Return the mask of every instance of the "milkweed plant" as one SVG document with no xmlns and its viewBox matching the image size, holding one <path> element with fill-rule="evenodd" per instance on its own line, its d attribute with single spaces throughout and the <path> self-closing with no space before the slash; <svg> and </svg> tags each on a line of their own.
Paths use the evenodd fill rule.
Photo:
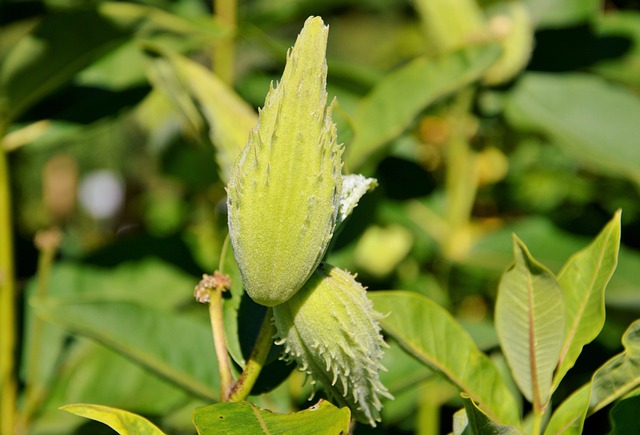
<svg viewBox="0 0 640 435">
<path fill-rule="evenodd" d="M 222 270 L 204 276 L 194 292 L 197 300 L 209 305 L 220 383 L 220 402 L 194 410 L 194 423 L 200 434 L 310 433 L 333 434 L 350 432 L 355 421 L 374 427 L 383 421 L 383 409 L 394 397 L 380 379 L 386 346 L 382 332 L 400 346 L 404 352 L 455 387 L 460 411 L 454 415 L 453 434 L 580 434 L 588 416 L 637 389 L 640 322 L 634 322 L 623 336 L 624 351 L 600 367 L 587 383 L 558 405 L 551 400 L 565 375 L 573 367 L 584 346 L 593 341 L 604 325 L 604 291 L 616 267 L 620 240 L 620 211 L 615 215 L 590 245 L 574 254 L 556 275 L 535 259 L 523 241 L 513 236 L 513 265 L 502 275 L 497 292 L 494 321 L 500 357 L 489 357 L 447 310 L 420 293 L 396 290 L 367 292 L 352 273 L 325 262 L 326 253 L 341 226 L 366 193 L 377 186 L 376 180 L 362 175 L 344 173 L 343 150 L 332 115 L 336 103 L 328 99 L 326 53 L 328 30 L 320 17 L 309 17 L 287 57 L 281 80 L 270 88 L 248 140 L 230 168 L 226 189 L 229 238 L 244 293 L 266 311 L 252 354 L 236 376 L 230 364 L 221 301 L 232 283 Z M 271 413 L 252 404 L 249 396 L 275 342 L 283 360 L 298 366 L 315 389 L 327 395 L 307 409 L 288 415 Z M 96 405 L 68 405 L 65 410 L 107 423 L 121 433 L 161 433 L 159 429 L 138 415 Z M 483 67 L 474 72 L 490 83 L 507 81 L 525 64 L 528 54 L 519 53 L 507 69 L 501 69 L 513 48 L 513 40 L 502 53 L 494 44 L 482 53 L 472 48 Z M 432 68 L 417 63 L 410 68 Z"/>
</svg>

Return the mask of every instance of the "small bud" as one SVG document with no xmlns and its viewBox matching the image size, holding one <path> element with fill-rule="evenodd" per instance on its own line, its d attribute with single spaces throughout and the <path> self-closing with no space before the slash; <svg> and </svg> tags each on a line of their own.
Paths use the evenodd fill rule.
<svg viewBox="0 0 640 435">
<path fill-rule="evenodd" d="M 293 48 L 289 53 L 281 82 L 267 94 L 265 106 L 260 112 L 258 123 L 234 168 L 227 188 L 230 237 L 245 289 L 251 298 L 262 305 L 273 306 L 284 302 L 296 293 L 315 269 L 324 255 L 333 234 L 340 200 L 341 182 L 341 148 L 337 143 L 337 132 L 331 114 L 332 106 L 327 105 L 326 79 L 327 71 L 325 57 L 328 29 L 319 17 L 308 18 Z"/>
<path fill-rule="evenodd" d="M 379 319 L 381 315 L 373 310 L 371 301 L 367 299 L 365 290 L 349 273 L 329 265 L 320 265 L 300 291 L 285 303 L 272 308 L 280 344 L 285 346 L 285 359 L 296 361 L 302 370 L 324 384 L 333 400 L 342 406 L 349 406 L 355 419 L 375 426 L 375 421 L 380 421 L 381 397 L 393 398 L 379 380 L 378 371 L 383 368 L 380 362 L 383 355 L 382 347 L 386 346 L 380 333 Z"/>
<path fill-rule="evenodd" d="M 203 274 L 202 279 L 195 288 L 194 292 L 194 296 L 197 301 L 201 303 L 209 303 L 211 299 L 211 292 L 218 290 L 222 292 L 226 291 L 231 288 L 231 280 L 229 276 L 216 271 L 215 270 L 214 275 Z"/>
</svg>

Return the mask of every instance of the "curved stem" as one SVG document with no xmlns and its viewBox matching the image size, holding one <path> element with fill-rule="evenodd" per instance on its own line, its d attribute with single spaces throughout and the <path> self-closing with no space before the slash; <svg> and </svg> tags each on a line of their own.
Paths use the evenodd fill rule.
<svg viewBox="0 0 640 435">
<path fill-rule="evenodd" d="M 223 319 L 222 296 L 222 287 L 218 286 L 217 288 L 211 291 L 211 299 L 209 303 L 209 312 L 214 344 L 217 357 L 220 382 L 220 397 L 221 401 L 227 401 L 233 380 L 231 372 L 230 362 L 227 350 Z"/>
<path fill-rule="evenodd" d="M 263 367 L 272 345 L 275 331 L 275 327 L 272 320 L 272 309 L 268 307 L 262 324 L 252 353 L 240 377 L 234 386 L 229 397 L 229 401 L 234 402 L 238 402 L 247 398 L 259 375 Z"/>
</svg>

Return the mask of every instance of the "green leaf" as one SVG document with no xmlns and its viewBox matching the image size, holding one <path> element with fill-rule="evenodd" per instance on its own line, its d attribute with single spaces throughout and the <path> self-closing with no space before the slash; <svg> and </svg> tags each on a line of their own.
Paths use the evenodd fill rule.
<svg viewBox="0 0 640 435">
<path fill-rule="evenodd" d="M 584 346 L 596 338 L 603 326 L 605 321 L 604 291 L 616 267 L 620 242 L 620 222 L 621 214 L 619 210 L 610 222 L 601 232 L 591 245 L 571 257 L 559 274 L 558 280 L 563 292 L 565 307 L 565 337 L 558 367 L 554 376 L 553 389 L 555 390 L 566 373 L 574 365 Z"/>
<path fill-rule="evenodd" d="M 384 331 L 398 341 L 405 350 L 432 369 L 442 374 L 451 382 L 470 396 L 491 419 L 502 424 L 519 425 L 519 413 L 515 400 L 491 360 L 479 350 L 469 335 L 446 310 L 427 298 L 416 293 L 400 291 L 378 291 L 367 294 L 374 303 L 374 310 L 389 315 L 380 321 Z"/>
<path fill-rule="evenodd" d="M 160 435 L 165 434 L 159 428 L 143 417 L 126 411 L 106 406 L 93 404 L 73 404 L 60 407 L 60 409 L 79 416 L 104 423 L 109 426 L 121 435 Z"/>
<path fill-rule="evenodd" d="M 501 425 L 494 422 L 485 414 L 469 396 L 463 393 L 462 395 L 466 420 L 466 424 L 463 430 L 457 425 L 457 431 L 453 434 L 466 435 L 520 435 L 524 434 L 521 430 L 513 426 Z M 461 416 L 456 417 L 460 418 Z"/>
<path fill-rule="evenodd" d="M 213 349 L 210 329 L 206 321 L 200 322 L 185 315 L 163 311 L 137 303 L 102 300 L 98 297 L 87 295 L 83 297 L 76 296 L 72 298 L 48 298 L 43 301 L 34 301 L 33 306 L 41 317 L 68 330 L 91 338 L 114 349 L 194 394 L 210 400 L 216 398 L 219 394 L 215 353 Z"/>
<path fill-rule="evenodd" d="M 347 146 L 345 157 L 347 167 L 354 171 L 364 164 L 367 158 L 377 153 L 388 142 L 396 137 L 408 127 L 422 110 L 439 99 L 481 78 L 484 72 L 498 57 L 500 53 L 499 47 L 494 45 L 483 45 L 469 48 L 434 59 L 424 57 L 418 58 L 389 75 L 382 81 L 359 103 L 353 118 L 355 137 L 354 141 Z"/>
<path fill-rule="evenodd" d="M 530 8 L 534 16 L 540 27 L 559 27 L 573 25 L 584 22 L 596 17 L 602 9 L 602 0 L 565 0 L 561 1 L 547 0 L 526 0 L 525 2 Z"/>
<path fill-rule="evenodd" d="M 638 129 L 636 113 L 640 113 L 640 97 L 627 89 L 610 83 L 600 78 L 584 74 L 556 74 L 528 73 L 521 79 L 508 100 L 506 108 L 506 115 L 509 121 L 519 128 L 544 133 L 577 159 L 587 165 L 616 177 L 625 176 L 640 184 L 640 149 L 637 145 Z"/>
<path fill-rule="evenodd" d="M 619 398 L 627 394 L 640 385 L 640 320 L 636 320 L 630 326 L 625 333 L 622 340 L 625 351 L 613 357 L 597 370 L 592 379 L 592 390 L 590 400 L 589 414 L 592 414 Z"/>
<path fill-rule="evenodd" d="M 544 435 L 581 435 L 583 432 L 584 423 L 589 405 L 589 399 L 591 390 L 590 383 L 575 392 L 568 398 L 563 401 L 553 414 L 545 430 Z"/>
<path fill-rule="evenodd" d="M 557 364 L 564 338 L 564 306 L 560 287 L 554 276 L 531 256 L 523 242 L 514 235 L 514 248 L 515 264 L 505 272 L 499 285 L 495 313 L 496 328 L 502 349 L 515 381 L 525 397 L 539 410 L 545 407 L 550 397 L 553 372 Z"/>
<path fill-rule="evenodd" d="M 290 433 L 301 434 L 345 434 L 349 432 L 350 412 L 348 407 L 338 408 L 326 401 L 322 400 L 315 405 L 303 411 L 288 415 L 276 414 L 270 411 L 261 409 L 249 402 L 221 403 L 195 409 L 193 415 L 193 420 L 199 435 L 226 435 L 285 434 Z"/>
<path fill-rule="evenodd" d="M 256 126 L 258 118 L 253 108 L 213 73 L 201 65 L 177 54 L 165 52 L 162 58 L 153 60 L 151 76 L 152 80 L 191 121 L 197 127 L 206 127 L 210 141 L 216 147 L 221 179 L 226 183 L 229 178 L 232 166 L 248 140 L 249 134 Z M 192 120 L 199 115 L 203 120 Z"/>
<path fill-rule="evenodd" d="M 13 120 L 39 100 L 70 80 L 73 76 L 99 58 L 127 41 L 132 35 L 132 30 L 120 27 L 97 11 L 88 9 L 75 9 L 48 15 L 34 31 L 19 41 L 8 54 L 0 68 L 0 105 L 4 105 L 8 118 Z"/>
<path fill-rule="evenodd" d="M 633 396 L 621 401 L 614 406 L 611 411 L 609 416 L 610 418 L 612 429 L 609 435 L 623 435 L 637 433 L 640 426 L 638 419 L 638 409 L 640 409 L 640 396 Z"/>
</svg>

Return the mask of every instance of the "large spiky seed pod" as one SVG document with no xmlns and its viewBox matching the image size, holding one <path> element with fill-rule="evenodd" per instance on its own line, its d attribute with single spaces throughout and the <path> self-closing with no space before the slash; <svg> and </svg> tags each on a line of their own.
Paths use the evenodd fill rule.
<svg viewBox="0 0 640 435">
<path fill-rule="evenodd" d="M 327 105 L 326 79 L 327 71 L 325 57 L 328 29 L 319 17 L 311 17 L 306 22 L 293 48 L 288 54 L 286 66 L 280 83 L 269 91 L 264 108 L 260 111 L 258 124 L 234 168 L 227 188 L 230 237 L 245 289 L 256 302 L 268 306 L 273 306 L 284 302 L 297 292 L 321 261 L 333 234 L 340 199 L 341 179 L 341 148 L 337 143 L 336 129 L 331 116 L 332 107 Z"/>
<path fill-rule="evenodd" d="M 314 379 L 322 382 L 333 400 L 343 406 L 349 406 L 355 419 L 374 425 L 380 420 L 381 396 L 393 398 L 379 380 L 384 342 L 380 332 L 379 320 L 381 315 L 373 310 L 372 303 L 366 296 L 365 289 L 347 272 L 334 267 L 322 264 L 310 278 L 300 291 L 285 303 L 272 308 L 279 339 L 278 343 L 284 345 L 286 359 L 296 361 L 300 368 Z"/>
</svg>

